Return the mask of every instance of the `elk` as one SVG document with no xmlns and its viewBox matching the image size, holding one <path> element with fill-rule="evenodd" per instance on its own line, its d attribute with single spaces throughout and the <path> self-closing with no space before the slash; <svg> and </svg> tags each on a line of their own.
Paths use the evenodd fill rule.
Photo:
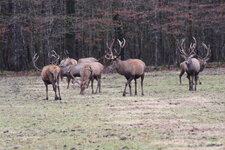
<svg viewBox="0 0 225 150">
<path fill-rule="evenodd" d="M 113 51 L 113 46 L 115 39 L 113 39 L 112 44 L 111 42 L 110 47 L 108 43 L 106 43 L 108 49 L 108 53 L 106 50 L 105 58 L 109 60 L 113 61 L 113 66 L 117 71 L 120 74 L 124 76 L 127 80 L 123 93 L 123 96 L 126 96 L 126 91 L 127 85 L 129 85 L 130 93 L 130 94 L 132 97 L 131 82 L 134 78 L 135 84 L 135 95 L 137 95 L 137 80 L 140 76 L 141 78 L 141 85 L 142 95 L 144 95 L 143 84 L 144 77 L 145 73 L 145 64 L 142 60 L 138 59 L 134 59 L 122 60 L 118 57 L 121 55 L 121 50 L 125 45 L 126 42 L 124 38 L 123 41 L 118 40 L 119 46 L 120 46 L 120 50 L 118 53 L 115 49 L 114 51 L 118 54 L 114 56 Z"/>
<path fill-rule="evenodd" d="M 71 58 L 66 58 L 61 61 L 59 66 L 61 70 L 60 75 L 62 81 L 64 76 L 65 77 L 67 78 L 67 90 L 69 87 L 69 85 L 72 78 L 68 72 L 68 69 L 69 71 L 71 65 L 73 65 L 77 64 L 77 61 L 75 59 Z"/>
<path fill-rule="evenodd" d="M 78 64 L 81 63 L 88 63 L 95 62 L 99 61 L 95 58 L 91 57 L 86 57 L 88 58 L 81 58 L 78 60 Z"/>
<path fill-rule="evenodd" d="M 183 75 L 186 71 L 187 70 L 187 66 L 185 61 L 184 61 L 180 63 L 180 71 L 179 78 L 180 84 L 182 84 L 182 80 L 181 79 Z M 196 47 L 196 43 L 197 43 L 195 38 L 193 36 L 194 42 L 194 44 L 191 43 L 190 46 L 189 50 L 190 52 L 190 56 L 193 52 L 194 55 L 195 51 L 194 51 Z"/>
<path fill-rule="evenodd" d="M 87 88 L 91 77 L 93 72 L 93 71 L 90 65 L 87 64 L 86 66 L 85 64 L 83 68 L 81 68 L 80 73 L 80 78 L 81 76 L 79 84 L 80 86 L 80 90 L 81 88 L 80 94 L 82 94 L 83 96 L 85 88 Z"/>
<path fill-rule="evenodd" d="M 190 91 L 197 90 L 196 87 L 199 76 L 199 74 L 205 67 L 207 62 L 210 58 L 211 54 L 211 50 L 209 45 L 208 47 L 205 43 L 202 43 L 203 46 L 207 51 L 206 55 L 203 57 L 201 57 L 197 55 L 195 49 L 196 45 L 196 41 L 195 44 L 190 44 L 190 49 L 189 53 L 185 52 L 184 46 L 183 45 L 185 40 L 183 38 L 179 44 L 178 48 L 180 51 L 181 56 L 185 59 L 186 69 L 187 77 L 189 81 L 189 89 Z M 196 55 L 199 58 L 192 58 Z M 194 82 L 195 80 L 195 84 Z M 194 89 L 193 87 L 194 85 Z"/>
<path fill-rule="evenodd" d="M 100 94 L 101 92 L 101 76 L 103 72 L 104 67 L 101 63 L 97 62 L 93 62 L 91 63 L 87 63 L 91 66 L 92 70 L 92 74 L 91 78 L 90 82 L 91 80 L 92 94 L 94 93 L 93 85 L 94 79 L 97 80 L 97 87 L 95 93 L 96 94 L 98 90 Z"/>
<path fill-rule="evenodd" d="M 81 64 L 72 65 L 70 66 L 70 70 L 68 72 L 72 78 L 73 78 L 75 82 L 79 84 L 81 89 L 80 94 L 84 94 L 83 93 L 85 89 L 86 88 L 87 88 L 91 78 L 92 74 L 92 68 L 90 64 L 86 63 L 79 63 Z M 75 80 L 75 77 L 80 77 L 80 81 Z"/>
<path fill-rule="evenodd" d="M 45 85 L 46 89 L 46 100 L 48 100 L 48 85 L 51 84 L 52 84 L 54 92 L 55 92 L 55 100 L 61 100 L 60 90 L 59 83 L 60 68 L 56 65 L 55 64 L 51 64 L 46 66 L 44 66 L 42 70 L 37 67 L 36 65 L 36 61 L 37 61 L 39 57 L 36 53 L 33 57 L 32 61 L 34 66 L 37 70 L 41 71 L 41 77 Z M 57 95 L 57 90 L 58 92 L 59 98 Z M 56 63 L 57 63 L 57 61 L 53 61 Z"/>
</svg>

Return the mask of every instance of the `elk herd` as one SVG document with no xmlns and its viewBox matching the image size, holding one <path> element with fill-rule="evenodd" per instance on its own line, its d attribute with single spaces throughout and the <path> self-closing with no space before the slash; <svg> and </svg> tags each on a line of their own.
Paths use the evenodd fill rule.
<svg viewBox="0 0 225 150">
<path fill-rule="evenodd" d="M 60 79 L 66 78 L 67 82 L 67 88 L 69 88 L 70 82 L 78 84 L 80 88 L 80 94 L 84 94 L 84 90 L 89 87 L 90 82 L 91 84 L 92 94 L 96 93 L 101 92 L 101 78 L 104 68 L 104 66 L 96 59 L 92 57 L 85 58 L 81 58 L 77 61 L 74 59 L 69 57 L 62 59 L 59 64 L 60 56 L 53 50 L 48 53 L 50 64 L 40 69 L 37 67 L 36 63 L 39 57 L 37 54 L 34 55 L 32 61 L 34 66 L 37 70 L 41 71 L 41 77 L 45 85 L 46 89 L 46 100 L 48 100 L 48 85 L 51 84 L 55 93 L 55 100 L 61 100 L 60 87 Z M 127 80 L 124 87 L 123 96 L 126 96 L 126 90 L 128 85 L 130 94 L 132 95 L 131 85 L 131 81 L 134 80 L 135 84 L 135 95 L 137 95 L 137 79 L 141 77 L 141 94 L 144 95 L 143 83 L 145 74 L 145 64 L 142 60 L 138 59 L 134 59 L 122 60 L 120 58 L 122 49 L 123 49 L 126 43 L 125 39 L 121 40 L 117 40 L 119 47 L 118 51 L 114 48 L 115 40 L 114 38 L 111 43 L 106 42 L 107 50 L 105 50 L 104 58 L 112 62 L 112 66 L 119 74 L 124 76 Z M 206 62 L 210 59 L 211 53 L 210 45 L 209 47 L 204 43 L 201 44 L 207 51 L 204 57 L 199 56 L 196 49 L 197 45 L 197 40 L 193 36 L 194 43 L 191 43 L 187 50 L 184 45 L 185 39 L 183 39 L 177 42 L 180 55 L 184 60 L 180 65 L 180 72 L 179 76 L 180 84 L 182 84 L 181 76 L 186 72 L 189 83 L 189 90 L 191 91 L 196 90 L 196 86 L 199 79 L 199 73 L 203 71 L 206 65 Z M 93 84 L 95 79 L 97 82 L 97 86 L 94 91 Z M 201 84 L 200 80 L 198 84 Z M 79 77 L 79 80 L 76 78 Z"/>
</svg>

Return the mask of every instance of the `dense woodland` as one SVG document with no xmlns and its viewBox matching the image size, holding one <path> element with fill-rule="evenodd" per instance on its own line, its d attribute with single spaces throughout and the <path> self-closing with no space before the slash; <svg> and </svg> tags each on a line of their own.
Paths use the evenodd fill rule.
<svg viewBox="0 0 225 150">
<path fill-rule="evenodd" d="M 54 49 L 63 58 L 68 56 L 77 59 L 92 56 L 98 58 L 102 57 L 106 49 L 106 42 L 110 41 L 114 38 L 120 39 L 125 38 L 127 42 L 122 55 L 122 59 L 135 58 L 142 59 L 146 64 L 155 66 L 177 64 L 181 61 L 177 47 L 177 40 L 186 38 L 186 47 L 192 42 L 192 36 L 196 37 L 198 43 L 197 47 L 197 51 L 199 55 L 205 54 L 201 43 L 204 42 L 211 45 L 212 53 L 211 62 L 220 62 L 225 61 L 225 2 L 222 0 L 0 0 L 0 66 L 1 70 L 10 70 L 19 71 L 32 69 L 32 56 L 36 53 L 40 54 L 39 62 L 39 66 L 49 65 L 48 52 Z M 69 54 L 64 53 L 68 50 Z"/>
</svg>

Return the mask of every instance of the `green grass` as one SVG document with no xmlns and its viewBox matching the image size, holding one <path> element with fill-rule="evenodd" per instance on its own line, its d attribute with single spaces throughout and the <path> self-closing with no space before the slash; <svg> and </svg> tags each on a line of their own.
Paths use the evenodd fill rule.
<svg viewBox="0 0 225 150">
<path fill-rule="evenodd" d="M 50 85 L 49 100 L 45 102 L 45 87 L 40 77 L 29 76 L 19 77 L 0 77 L 0 149 L 83 149 L 87 150 L 100 149 L 114 150 L 123 149 L 150 150 L 185 149 L 225 149 L 225 79 L 224 70 L 220 69 L 207 69 L 200 77 L 203 85 L 197 85 L 197 92 L 189 92 L 187 79 L 183 77 L 184 84 L 179 86 L 178 79 L 178 72 L 174 71 L 160 71 L 147 73 L 144 82 L 144 86 L 145 96 L 141 96 L 140 85 L 138 81 L 138 96 L 122 96 L 125 81 L 124 77 L 117 74 L 107 74 L 103 75 L 102 84 L 102 94 L 91 94 L 90 86 L 85 92 L 85 95 L 79 95 L 79 88 L 74 88 L 66 89 L 66 82 L 61 82 L 61 89 L 62 101 L 54 101 L 54 94 Z"/>
</svg>

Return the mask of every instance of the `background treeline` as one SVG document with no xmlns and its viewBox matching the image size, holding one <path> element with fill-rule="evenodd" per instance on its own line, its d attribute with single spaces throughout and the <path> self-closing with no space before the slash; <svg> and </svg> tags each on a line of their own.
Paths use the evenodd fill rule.
<svg viewBox="0 0 225 150">
<path fill-rule="evenodd" d="M 111 41 L 113 37 L 121 39 L 124 37 L 127 42 L 122 56 L 124 59 L 131 58 L 140 58 L 148 65 L 161 65 L 176 64 L 181 61 L 177 47 L 177 39 L 186 38 L 186 47 L 192 40 L 192 36 L 196 37 L 198 44 L 197 49 L 199 54 L 204 52 L 201 41 L 211 45 L 212 53 L 211 61 L 225 61 L 225 2 L 222 0 L 0 0 L 0 66 L 1 70 L 14 70 L 16 71 L 32 69 L 32 57 L 34 53 L 40 54 L 39 65 L 42 66 L 48 64 L 48 52 L 54 49 L 63 57 L 65 49 L 69 52 L 69 56 L 76 59 L 91 56 L 99 58 L 103 55 L 106 49 L 106 42 Z"/>
</svg>

